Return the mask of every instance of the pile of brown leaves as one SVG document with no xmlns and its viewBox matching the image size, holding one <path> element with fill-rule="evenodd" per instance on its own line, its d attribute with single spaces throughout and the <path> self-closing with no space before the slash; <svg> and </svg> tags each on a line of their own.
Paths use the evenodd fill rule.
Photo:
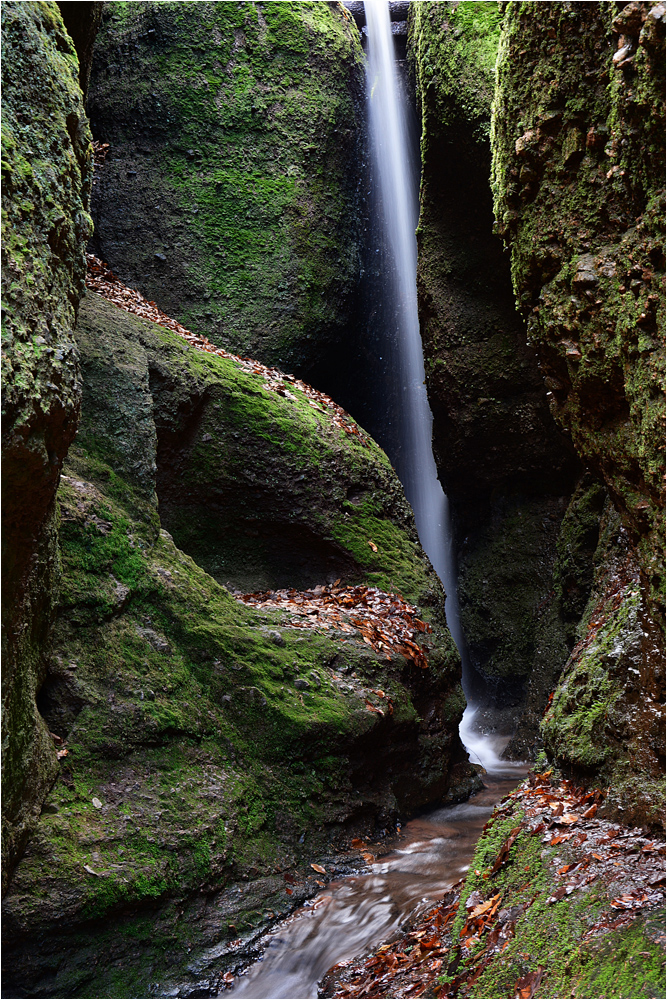
<svg viewBox="0 0 667 1000">
<path fill-rule="evenodd" d="M 194 334 L 159 309 L 155 302 L 145 299 L 139 292 L 124 285 L 112 271 L 95 256 L 87 254 L 87 266 L 86 286 L 124 310 L 151 321 L 176 333 L 197 349 L 232 360 L 247 372 L 261 376 L 264 388 L 286 398 L 295 399 L 292 389 L 302 392 L 311 407 L 327 415 L 334 426 L 357 439 L 366 448 L 371 440 L 357 425 L 346 411 L 325 394 L 293 376 L 283 373 L 278 369 L 266 366 L 255 360 L 234 355 L 211 343 L 206 337 Z"/>
<path fill-rule="evenodd" d="M 416 609 L 404 601 L 399 595 L 386 593 L 376 588 L 363 586 L 339 587 L 340 581 L 331 586 L 320 586 L 308 591 L 280 590 L 249 594 L 235 594 L 237 599 L 256 608 L 277 609 L 287 612 L 290 616 L 287 627 L 310 629 L 332 628 L 347 633 L 361 632 L 364 642 L 390 660 L 393 653 L 400 653 L 424 669 L 428 667 L 426 656 L 414 639 L 417 634 L 431 631 L 430 626 L 418 617 Z"/>
<path fill-rule="evenodd" d="M 500 891 L 493 891 L 492 878 L 509 860 L 511 849 L 520 833 L 542 837 L 542 842 L 550 846 L 562 845 L 566 858 L 555 857 L 554 883 L 545 901 L 549 906 L 592 883 L 608 902 L 582 940 L 598 937 L 631 922 L 638 911 L 664 905 L 665 893 L 664 844 L 647 837 L 641 829 L 625 827 L 595 818 L 604 794 L 597 789 L 587 792 L 565 780 L 551 784 L 551 772 L 534 775 L 502 800 L 484 830 L 520 807 L 525 815 L 510 833 L 487 871 L 475 873 L 490 881 L 488 892 L 475 891 L 462 900 L 463 881 L 459 882 L 435 909 L 431 910 L 411 932 L 365 959 L 353 959 L 335 966 L 326 974 L 321 995 L 332 997 L 418 997 L 430 987 L 432 997 L 456 997 L 463 986 L 466 993 L 496 956 L 505 949 L 514 937 L 518 922 L 539 896 L 539 892 L 514 906 Z M 541 965 L 521 977 L 514 986 L 515 998 L 532 998 L 548 972 Z M 463 905 L 465 918 L 455 941 L 450 930 Z M 439 987 L 434 980 L 448 972 L 448 983 Z"/>
</svg>

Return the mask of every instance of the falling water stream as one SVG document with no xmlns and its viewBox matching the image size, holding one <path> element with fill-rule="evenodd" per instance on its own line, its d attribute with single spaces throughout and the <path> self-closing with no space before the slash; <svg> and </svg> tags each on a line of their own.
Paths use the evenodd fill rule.
<svg viewBox="0 0 667 1000">
<path fill-rule="evenodd" d="M 317 998 L 317 983 L 332 965 L 360 954 L 398 932 L 402 925 L 439 898 L 467 869 L 479 835 L 496 802 L 516 784 L 521 772 L 517 765 L 500 760 L 505 740 L 493 741 L 475 730 L 475 707 L 467 707 L 460 734 L 472 760 L 483 764 L 487 771 L 486 788 L 466 803 L 440 808 L 409 822 L 388 854 L 371 866 L 371 873 L 332 882 L 325 890 L 266 936 L 263 957 L 224 995 L 265 1000 Z M 446 612 L 449 629 L 462 655 L 466 685 L 466 653 L 459 620 L 455 568 L 447 499 L 439 482 L 432 450 L 432 417 L 428 401 L 418 316 L 416 280 L 417 256 L 416 236 L 418 179 L 411 170 L 402 94 L 398 84 L 387 0 L 365 0 L 368 35 L 368 94 L 375 167 L 391 272 L 385 284 L 397 322 L 397 397 L 401 400 L 395 456 L 391 455 L 413 511 L 420 540 L 447 592 Z"/>
</svg>

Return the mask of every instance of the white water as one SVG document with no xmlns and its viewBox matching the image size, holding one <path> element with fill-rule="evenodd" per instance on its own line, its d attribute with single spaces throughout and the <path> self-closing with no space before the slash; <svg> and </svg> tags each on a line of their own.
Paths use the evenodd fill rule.
<svg viewBox="0 0 667 1000">
<path fill-rule="evenodd" d="M 462 657 L 464 690 L 468 696 L 466 647 L 460 623 L 454 553 L 448 501 L 439 482 L 432 450 L 432 418 L 426 390 L 423 351 L 419 325 L 416 282 L 417 262 L 416 226 L 418 219 L 418 179 L 411 170 L 404 98 L 398 84 L 387 0 L 365 0 L 368 35 L 368 86 L 371 128 L 384 225 L 395 269 L 394 278 L 398 324 L 398 351 L 401 410 L 399 421 L 400 449 L 397 470 L 414 513 L 420 541 L 445 589 L 447 624 Z M 512 771 L 512 765 L 502 761 L 499 756 L 509 740 L 482 735 L 475 726 L 477 710 L 469 703 L 460 726 L 460 737 L 472 761 L 497 774 Z"/>
<path fill-rule="evenodd" d="M 417 252 L 415 230 L 418 219 L 417 189 L 419 180 L 411 172 L 404 100 L 398 84 L 387 0 L 365 0 L 368 35 L 368 86 L 371 129 L 384 223 L 395 270 L 394 279 L 399 334 L 398 353 L 401 411 L 399 415 L 400 456 L 397 462 L 397 470 L 414 513 L 420 540 L 447 593 L 446 612 L 449 629 L 463 656 L 464 645 L 459 620 L 455 573 L 447 499 L 439 482 L 432 450 L 432 417 L 426 391 L 423 353 L 419 325 L 416 288 Z"/>
</svg>

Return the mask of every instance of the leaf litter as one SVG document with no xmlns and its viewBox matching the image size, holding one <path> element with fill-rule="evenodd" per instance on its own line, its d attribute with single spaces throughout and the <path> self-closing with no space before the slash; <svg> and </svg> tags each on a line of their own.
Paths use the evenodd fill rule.
<svg viewBox="0 0 667 1000">
<path fill-rule="evenodd" d="M 288 613 L 289 619 L 284 627 L 303 629 L 334 629 L 349 634 L 360 633 L 364 641 L 389 661 L 398 652 L 423 669 L 428 668 L 428 661 L 424 652 L 415 640 L 418 635 L 432 631 L 430 625 L 419 618 L 417 609 L 405 602 L 400 595 L 365 586 L 341 587 L 338 580 L 334 585 L 322 585 L 306 591 L 280 590 L 234 595 L 239 601 L 258 609 L 277 609 Z M 384 691 L 374 690 L 374 694 L 382 700 L 386 698 Z M 371 710 L 384 714 L 382 710 L 368 704 Z"/>
<path fill-rule="evenodd" d="M 231 360 L 247 372 L 259 376 L 262 380 L 263 388 L 289 399 L 295 400 L 293 389 L 302 393 L 309 405 L 327 417 L 335 427 L 356 438 L 363 446 L 368 447 L 371 440 L 346 411 L 327 395 L 293 376 L 249 358 L 235 355 L 213 344 L 205 337 L 192 332 L 164 313 L 154 302 L 143 297 L 140 292 L 127 286 L 98 258 L 91 254 L 86 254 L 87 264 L 86 287 L 102 296 L 120 308 L 157 324 L 176 333 L 197 349 Z"/>
<path fill-rule="evenodd" d="M 665 845 L 641 830 L 595 817 L 605 796 L 598 788 L 586 791 L 567 780 L 553 780 L 551 772 L 535 773 L 500 802 L 484 829 L 519 809 L 524 813 L 518 826 L 509 833 L 487 871 L 477 873 L 489 881 L 485 892 L 476 890 L 463 899 L 465 879 L 461 879 L 409 932 L 377 949 L 373 954 L 341 962 L 328 971 L 321 984 L 319 996 L 335 998 L 410 998 L 425 995 L 438 998 L 466 996 L 486 967 L 511 944 L 521 919 L 540 896 L 549 906 L 589 887 L 602 901 L 582 938 L 583 943 L 630 924 L 642 910 L 649 911 L 665 905 Z M 512 860 L 511 849 L 521 834 L 541 838 L 543 844 L 568 852 L 565 859 L 555 852 L 542 863 L 558 864 L 552 875 L 552 885 L 514 904 L 492 885 L 495 875 Z M 548 968 L 541 964 L 524 972 L 514 984 L 514 998 L 533 998 L 543 982 L 549 989 Z M 454 936 L 453 927 L 463 917 L 461 930 Z"/>
</svg>

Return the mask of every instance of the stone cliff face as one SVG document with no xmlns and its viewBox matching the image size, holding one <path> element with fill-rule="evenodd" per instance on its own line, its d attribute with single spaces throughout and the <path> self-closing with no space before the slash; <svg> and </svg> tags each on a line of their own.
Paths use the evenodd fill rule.
<svg viewBox="0 0 667 1000">
<path fill-rule="evenodd" d="M 324 363 L 323 355 L 347 336 L 354 313 L 359 276 L 362 209 L 364 78 L 361 46 L 355 24 L 339 4 L 219 3 L 107 4 L 96 49 L 88 106 L 95 138 L 111 145 L 93 195 L 94 251 L 125 280 L 182 322 L 229 349 L 302 374 Z"/>
<path fill-rule="evenodd" d="M 55 3 L 7 3 L 2 8 L 3 77 L 2 202 L 3 327 L 2 344 L 3 411 L 2 450 L 3 465 L 2 678 L 3 729 L 3 887 L 14 859 L 36 821 L 44 798 L 56 775 L 56 755 L 49 733 L 35 706 L 35 694 L 44 676 L 46 648 L 59 577 L 55 496 L 62 463 L 77 428 L 81 390 L 76 349 L 72 332 L 85 274 L 84 246 L 93 229 L 88 211 L 92 174 L 90 135 L 77 80 L 79 69 L 76 53 Z"/>
<path fill-rule="evenodd" d="M 647 586 L 658 593 L 663 581 L 662 538 L 664 449 L 661 444 L 665 402 L 662 395 L 663 359 L 664 257 L 662 239 L 664 196 L 663 88 L 664 10 L 660 4 L 631 3 L 618 10 L 611 5 L 582 8 L 555 3 L 537 17 L 534 5 L 510 6 L 499 67 L 499 87 L 494 119 L 494 186 L 499 229 L 511 248 L 513 280 L 532 344 L 537 347 L 555 419 L 568 431 L 585 462 L 601 476 L 639 545 Z M 517 46 L 526 43 L 531 55 L 516 66 Z"/>
<path fill-rule="evenodd" d="M 579 470 L 574 450 L 551 418 L 535 347 L 526 341 L 525 321 L 516 310 L 508 262 L 499 239 L 493 232 L 493 208 L 489 180 L 491 166 L 490 115 L 502 13 L 497 3 L 435 3 L 412 5 L 410 17 L 409 52 L 421 121 L 422 174 L 418 236 L 418 292 L 429 396 L 434 417 L 434 445 L 440 476 L 452 505 L 457 537 L 461 618 L 477 680 L 477 697 L 516 707 L 532 698 L 525 685 L 549 688 L 568 653 L 567 631 L 552 580 L 559 526 Z"/>
<path fill-rule="evenodd" d="M 542 727 L 546 747 L 559 763 L 612 785 L 611 809 L 635 822 L 662 821 L 664 749 L 664 480 L 664 86 L 665 4 L 635 2 L 627 4 L 508 4 L 501 45 L 493 123 L 493 181 L 498 228 L 511 250 L 513 282 L 530 341 L 537 348 L 553 415 L 571 437 L 582 460 L 604 483 L 612 502 L 602 520 L 594 591 L 579 628 L 579 641 Z"/>
<path fill-rule="evenodd" d="M 204 353 L 173 333 L 89 294 L 82 304 L 77 331 L 84 386 L 81 431 L 69 454 L 59 495 L 64 574 L 53 652 L 38 704 L 51 729 L 66 745 L 60 776 L 14 878 L 4 906 L 6 986 L 58 995 L 137 995 L 219 987 L 221 976 L 264 928 L 316 888 L 309 862 L 319 859 L 336 870 L 335 851 L 355 837 L 394 828 L 398 814 L 439 799 L 458 781 L 457 794 L 468 793 L 473 776 L 455 731 L 465 702 L 459 684 L 460 660 L 444 623 L 442 588 L 417 543 L 412 516 L 385 455 L 372 443 L 340 429 L 293 384 L 288 393 L 266 389 L 263 378 L 231 360 Z M 382 648 L 317 616 L 317 594 L 291 594 L 311 600 L 315 618 L 298 615 L 298 605 L 256 608 L 240 602 L 213 578 L 252 587 L 309 585 L 299 558 L 321 582 L 391 588 L 417 603 L 431 630 L 420 641 L 428 656 L 428 669 L 393 648 Z M 80 960 L 92 946 L 109 957 L 99 968 Z M 161 520 L 206 569 L 177 547 Z M 269 507 L 265 493 L 273 497 L 271 536 L 265 537 Z M 293 552 L 276 552 L 282 537 L 292 542 Z M 112 932 L 90 922 L 113 918 Z"/>
</svg>

